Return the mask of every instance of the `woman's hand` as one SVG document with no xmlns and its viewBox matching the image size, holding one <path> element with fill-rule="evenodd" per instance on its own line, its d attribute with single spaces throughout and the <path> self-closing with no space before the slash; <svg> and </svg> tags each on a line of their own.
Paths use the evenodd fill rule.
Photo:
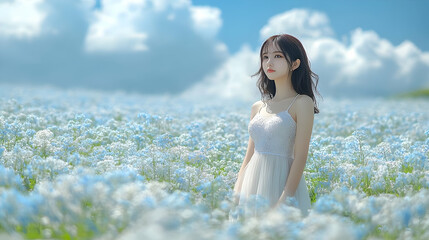
<svg viewBox="0 0 429 240">
<path fill-rule="evenodd" d="M 275 205 L 275 209 L 276 208 L 283 204 L 283 203 L 285 199 L 284 195 L 283 193 Z"/>
<path fill-rule="evenodd" d="M 286 204 L 287 206 L 298 207 L 298 203 L 295 197 L 289 197 L 291 196 L 283 197 L 286 195 L 282 195 L 279 199 L 277 203 L 275 204 L 275 208 L 276 208 L 283 204 Z"/>
</svg>

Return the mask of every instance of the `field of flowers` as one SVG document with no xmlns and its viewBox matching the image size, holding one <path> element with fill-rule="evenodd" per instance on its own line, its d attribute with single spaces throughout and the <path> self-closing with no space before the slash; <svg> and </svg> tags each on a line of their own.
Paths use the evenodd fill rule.
<svg viewBox="0 0 429 240">
<path fill-rule="evenodd" d="M 310 215 L 304 218 L 296 208 L 284 206 L 274 211 L 267 211 L 267 206 L 259 204 L 260 216 L 251 216 L 233 204 L 232 190 L 247 147 L 249 118 L 251 102 L 213 100 L 198 96 L 187 98 L 78 90 L 66 90 L 44 87 L 33 88 L 26 87 L 0 86 L 0 239 L 275 239 L 429 239 L 429 99 L 364 99 L 340 100 L 325 98 L 320 104 L 321 113 L 316 115 L 305 174 L 313 205 Z"/>
</svg>

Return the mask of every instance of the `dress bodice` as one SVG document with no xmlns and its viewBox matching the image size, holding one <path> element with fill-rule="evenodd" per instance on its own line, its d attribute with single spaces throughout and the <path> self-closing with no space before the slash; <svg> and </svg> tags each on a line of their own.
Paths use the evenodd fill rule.
<svg viewBox="0 0 429 240">
<path fill-rule="evenodd" d="M 296 124 L 289 112 L 289 110 L 296 98 L 293 101 L 287 109 L 287 110 L 271 114 L 265 113 L 261 113 L 261 108 L 248 124 L 248 131 L 255 144 L 255 151 L 262 153 L 284 156 L 293 158 L 293 154 L 296 130 Z"/>
</svg>

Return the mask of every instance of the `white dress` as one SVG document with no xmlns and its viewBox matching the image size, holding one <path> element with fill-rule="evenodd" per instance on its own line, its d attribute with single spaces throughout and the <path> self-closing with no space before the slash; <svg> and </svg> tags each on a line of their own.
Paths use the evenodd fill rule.
<svg viewBox="0 0 429 240">
<path fill-rule="evenodd" d="M 272 208 L 277 203 L 284 189 L 286 182 L 294 157 L 294 148 L 296 129 L 296 123 L 289 113 L 290 108 L 296 99 L 297 95 L 293 100 L 287 110 L 273 114 L 269 114 L 266 110 L 261 113 L 262 106 L 249 123 L 248 127 L 248 131 L 255 145 L 254 153 L 245 168 L 244 173 L 239 176 L 234 187 L 234 193 L 239 195 L 239 200 L 238 205 L 244 204 L 249 197 L 256 195 L 266 200 Z M 307 215 L 311 207 L 311 203 L 304 176 L 303 174 L 296 190 L 294 197 L 296 198 L 298 205 L 304 215 Z"/>
</svg>

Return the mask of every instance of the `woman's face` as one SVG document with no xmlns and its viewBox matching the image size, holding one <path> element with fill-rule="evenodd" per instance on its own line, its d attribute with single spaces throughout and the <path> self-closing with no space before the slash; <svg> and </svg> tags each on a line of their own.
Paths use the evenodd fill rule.
<svg viewBox="0 0 429 240">
<path fill-rule="evenodd" d="M 285 80 L 288 76 L 290 69 L 289 65 L 284 55 L 278 46 L 276 46 L 273 41 L 273 43 L 268 45 L 266 49 L 262 54 L 262 64 L 263 70 L 267 77 L 271 80 L 279 80 L 285 78 Z"/>
</svg>

